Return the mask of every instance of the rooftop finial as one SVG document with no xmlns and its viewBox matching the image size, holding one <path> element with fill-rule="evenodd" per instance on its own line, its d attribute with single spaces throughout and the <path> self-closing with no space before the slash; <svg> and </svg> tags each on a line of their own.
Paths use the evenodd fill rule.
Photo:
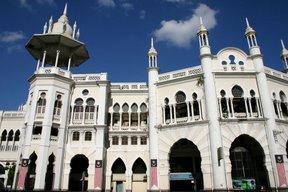
<svg viewBox="0 0 288 192">
<path fill-rule="evenodd" d="M 247 17 L 244 19 L 246 19 L 246 23 L 247 27 L 250 27 L 249 22 Z"/>
<path fill-rule="evenodd" d="M 46 34 L 47 28 L 47 22 L 45 22 L 45 24 L 43 28 L 43 34 Z"/>
<path fill-rule="evenodd" d="M 151 41 L 151 48 L 154 48 L 154 41 L 152 36 Z"/>
<path fill-rule="evenodd" d="M 200 15 L 200 25 L 203 25 L 202 17 Z"/>
<path fill-rule="evenodd" d="M 63 15 L 67 15 L 67 4 L 66 2 L 65 7 L 63 13 Z"/>
<path fill-rule="evenodd" d="M 72 37 L 75 38 L 75 36 L 77 25 L 76 20 L 73 26 L 73 33 Z"/>
<path fill-rule="evenodd" d="M 79 39 L 80 35 L 80 29 L 78 27 L 78 30 L 76 34 L 77 41 Z"/>
<path fill-rule="evenodd" d="M 282 38 L 280 41 L 281 41 L 282 49 L 286 49 L 285 48 Z"/>
</svg>

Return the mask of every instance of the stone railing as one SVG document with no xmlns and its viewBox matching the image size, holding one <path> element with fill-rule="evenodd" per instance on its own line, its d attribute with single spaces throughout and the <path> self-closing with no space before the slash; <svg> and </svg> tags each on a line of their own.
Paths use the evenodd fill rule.
<svg viewBox="0 0 288 192">
<path fill-rule="evenodd" d="M 267 67 L 266 66 L 264 70 L 266 74 L 279 78 L 283 79 L 287 81 L 288 81 L 288 74 L 286 74 L 282 72 L 275 70 Z"/>
<path fill-rule="evenodd" d="M 163 82 L 167 81 L 181 78 L 189 76 L 198 75 L 203 73 L 202 70 L 201 66 L 198 66 L 194 67 L 188 68 L 181 70 L 179 70 L 171 72 L 160 74 L 158 80 L 159 82 Z"/>
<path fill-rule="evenodd" d="M 142 83 L 142 82 L 140 83 L 112 83 L 111 86 L 111 90 L 147 90 L 148 88 L 147 84 L 146 83 Z"/>
<path fill-rule="evenodd" d="M 20 111 L 22 112 L 16 111 L 7 111 L 9 112 L 4 112 L 3 116 L 6 117 L 24 117 L 25 113 L 25 112 Z"/>
<path fill-rule="evenodd" d="M 72 79 L 77 82 L 81 82 L 86 81 L 84 82 L 93 81 L 103 81 L 107 80 L 107 73 L 102 73 L 98 74 L 76 74 L 72 75 Z"/>
<path fill-rule="evenodd" d="M 61 76 L 68 77 L 66 78 L 70 78 L 71 74 L 71 72 L 66 70 L 60 69 L 62 68 L 54 67 L 41 67 L 34 73 L 39 74 L 57 74 Z"/>
</svg>

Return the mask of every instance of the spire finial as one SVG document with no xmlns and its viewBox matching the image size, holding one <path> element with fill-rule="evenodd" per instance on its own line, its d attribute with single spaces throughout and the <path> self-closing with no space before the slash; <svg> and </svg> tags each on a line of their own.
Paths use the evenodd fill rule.
<svg viewBox="0 0 288 192">
<path fill-rule="evenodd" d="M 151 41 L 151 48 L 154 48 L 154 41 L 152 36 Z"/>
<path fill-rule="evenodd" d="M 75 38 L 75 36 L 77 25 L 77 23 L 76 20 L 73 26 L 73 32 L 72 37 Z"/>
<path fill-rule="evenodd" d="M 201 15 L 200 18 L 200 25 L 203 25 L 203 21 Z"/>
<path fill-rule="evenodd" d="M 47 28 L 47 22 L 45 22 L 45 24 L 43 28 L 43 34 L 46 34 Z"/>
<path fill-rule="evenodd" d="M 63 15 L 67 15 L 67 4 L 66 2 L 65 7 L 63 13 Z"/>
<path fill-rule="evenodd" d="M 247 27 L 250 27 L 249 22 L 247 17 L 245 18 Z"/>
<path fill-rule="evenodd" d="M 77 41 L 79 39 L 80 35 L 80 29 L 78 27 L 78 30 L 76 34 Z"/>
<path fill-rule="evenodd" d="M 281 41 L 282 49 L 285 49 L 285 46 L 282 39 L 279 41 Z"/>
</svg>

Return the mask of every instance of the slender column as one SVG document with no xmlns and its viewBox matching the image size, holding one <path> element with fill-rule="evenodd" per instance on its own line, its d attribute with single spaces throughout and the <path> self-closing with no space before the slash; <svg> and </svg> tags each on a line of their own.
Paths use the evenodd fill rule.
<svg viewBox="0 0 288 192">
<path fill-rule="evenodd" d="M 190 101 L 186 102 L 187 108 L 187 121 L 190 121 L 190 113 L 189 106 L 189 102 Z"/>
<path fill-rule="evenodd" d="M 193 100 L 191 103 L 191 111 L 192 119 L 190 120 L 195 121 L 194 114 L 194 104 L 193 106 L 194 102 Z"/>
<path fill-rule="evenodd" d="M 133 113 L 129 112 L 128 113 L 128 125 L 129 131 L 131 128 L 131 114 Z"/>
<path fill-rule="evenodd" d="M 199 112 L 199 120 L 203 119 L 202 118 L 202 111 L 201 104 L 201 100 L 199 100 L 201 99 L 197 100 Z"/>
<path fill-rule="evenodd" d="M 163 116 L 162 114 L 163 120 L 162 122 L 165 126 L 166 122 L 166 118 L 165 111 L 165 106 L 166 105 L 162 106 L 162 112 Z"/>
<path fill-rule="evenodd" d="M 112 130 L 114 126 L 113 117 L 113 112 L 111 112 L 110 123 L 110 127 Z"/>
<path fill-rule="evenodd" d="M 232 113 L 232 117 L 235 118 L 234 110 L 233 99 L 234 98 L 230 98 L 230 101 Z"/>
<path fill-rule="evenodd" d="M 276 106 L 278 114 L 278 115 L 279 120 L 281 118 L 281 114 L 279 105 L 279 101 L 277 100 L 276 100 Z"/>
<path fill-rule="evenodd" d="M 173 119 L 172 116 L 173 118 L 172 113 L 172 105 L 169 105 L 170 115 L 170 124 L 174 123 L 173 122 Z"/>
<path fill-rule="evenodd" d="M 246 114 L 246 118 L 248 118 L 248 111 L 247 102 L 247 98 L 244 97 L 243 100 L 244 98 L 245 110 Z"/>
<path fill-rule="evenodd" d="M 228 118 L 231 117 L 230 107 L 229 102 L 229 98 L 225 97 L 227 108 L 228 114 Z"/>
<path fill-rule="evenodd" d="M 58 66 L 58 62 L 59 58 L 60 50 L 57 50 L 56 53 L 55 66 L 56 68 Z"/>
<path fill-rule="evenodd" d="M 261 117 L 262 115 L 261 110 L 259 106 L 259 98 L 254 98 L 256 99 L 256 103 L 258 115 L 258 117 Z"/>
<path fill-rule="evenodd" d="M 74 118 L 74 105 L 71 105 L 71 114 L 70 121 L 70 125 L 73 124 Z"/>
<path fill-rule="evenodd" d="M 251 98 L 248 98 L 248 102 L 250 113 L 250 117 L 254 117 L 251 103 Z M 256 101 L 256 100 L 255 99 L 255 101 Z"/>
<path fill-rule="evenodd" d="M 94 108 L 93 120 L 94 124 L 97 124 L 96 118 L 97 114 L 97 105 L 95 103 Z"/>
<path fill-rule="evenodd" d="M 141 116 L 140 117 L 141 114 L 142 113 L 138 111 L 138 130 L 140 130 L 141 124 L 140 118 Z"/>
<path fill-rule="evenodd" d="M 85 123 L 86 109 L 86 105 L 83 105 L 82 119 L 82 125 L 86 124 Z"/>
<path fill-rule="evenodd" d="M 174 122 L 176 125 L 177 121 L 176 110 L 176 104 L 173 104 L 173 108 L 174 116 Z"/>
<path fill-rule="evenodd" d="M 282 120 L 283 118 L 283 112 L 281 106 L 281 101 L 278 101 L 277 104 L 278 107 L 280 112 L 279 115 Z"/>
<path fill-rule="evenodd" d="M 71 62 L 72 56 L 70 56 L 68 62 L 67 72 L 68 71 L 70 71 Z"/>
<path fill-rule="evenodd" d="M 220 108 L 219 113 L 220 111 L 220 117 L 223 118 L 222 108 L 221 101 L 222 98 L 218 98 L 219 110 Z"/>
<path fill-rule="evenodd" d="M 120 123 L 119 129 L 122 129 L 122 112 L 119 112 L 119 117 L 120 115 L 119 119 Z"/>
<path fill-rule="evenodd" d="M 46 55 L 47 51 L 45 49 L 43 53 L 42 63 L 41 67 L 44 67 L 45 59 L 46 59 Z"/>
<path fill-rule="evenodd" d="M 38 71 L 40 64 L 40 60 L 39 58 L 37 62 L 37 66 L 36 70 Z"/>
</svg>

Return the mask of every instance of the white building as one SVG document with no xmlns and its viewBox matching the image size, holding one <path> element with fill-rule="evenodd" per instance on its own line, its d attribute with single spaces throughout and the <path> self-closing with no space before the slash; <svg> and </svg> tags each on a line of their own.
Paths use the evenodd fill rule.
<svg viewBox="0 0 288 192">
<path fill-rule="evenodd" d="M 94 74 L 71 74 L 70 66 L 79 66 L 89 58 L 85 44 L 78 40 L 79 34 L 76 24 L 70 27 L 67 16 L 67 5 L 62 15 L 55 23 L 50 19 L 48 26 L 44 26 L 43 34 L 35 34 L 26 45 L 27 50 L 38 62 L 34 73 L 29 80 L 30 86 L 27 103 L 17 111 L 0 111 L 0 163 L 2 167 L 16 165 L 16 172 L 13 185 L 14 189 L 57 190 L 79 191 L 83 190 L 108 191 L 178 191 L 239 189 L 244 186 L 255 188 L 283 188 L 287 186 L 288 166 L 287 151 L 288 129 L 288 107 L 287 103 L 288 87 L 288 74 L 266 67 L 257 42 L 255 32 L 247 21 L 246 35 L 248 44 L 249 54 L 235 47 L 224 48 L 215 55 L 211 53 L 207 31 L 201 19 L 198 33 L 201 65 L 160 74 L 157 62 L 157 53 L 152 40 L 148 56 L 148 82 L 122 83 L 115 83 L 108 81 L 106 73 Z M 288 52 L 282 43 L 283 50 L 281 56 L 287 73 Z M 7 174 L 2 177 L 7 183 Z"/>
</svg>

